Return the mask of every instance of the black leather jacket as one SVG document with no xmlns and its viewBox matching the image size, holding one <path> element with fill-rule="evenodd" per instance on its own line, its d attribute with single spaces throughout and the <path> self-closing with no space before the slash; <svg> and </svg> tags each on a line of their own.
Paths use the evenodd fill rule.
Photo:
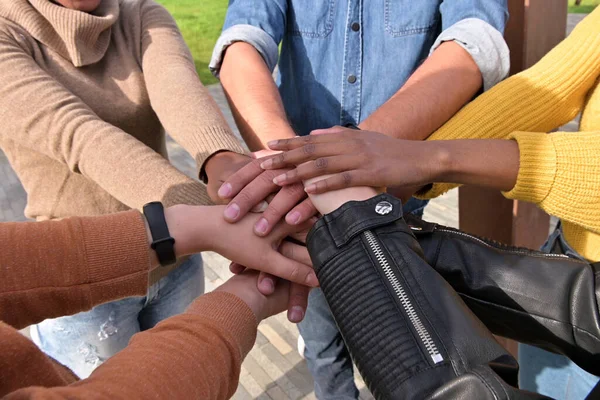
<svg viewBox="0 0 600 400">
<path fill-rule="evenodd" d="M 403 218 L 400 201 L 388 195 L 381 195 L 364 202 L 350 202 L 319 220 L 308 236 L 307 244 L 323 291 L 353 359 L 371 391 L 377 399 L 541 399 L 546 397 L 517 389 L 518 362 L 492 337 L 493 333 L 564 354 L 590 373 L 600 374 L 600 325 L 595 268 L 588 263 L 564 256 L 547 254 L 503 245 L 411 217 Z"/>
</svg>

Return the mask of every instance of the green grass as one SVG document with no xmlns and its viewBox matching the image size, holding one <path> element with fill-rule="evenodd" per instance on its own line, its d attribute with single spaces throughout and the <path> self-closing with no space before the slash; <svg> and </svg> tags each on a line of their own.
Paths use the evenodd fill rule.
<svg viewBox="0 0 600 400">
<path fill-rule="evenodd" d="M 208 65 L 211 57 L 214 45 L 220 34 L 227 8 L 227 1 L 223 0 L 158 0 L 158 2 L 165 6 L 174 17 L 193 55 L 198 73 L 202 82 L 206 85 L 217 82 L 208 69 Z"/>
<path fill-rule="evenodd" d="M 575 0 L 569 0 L 569 13 L 589 13 L 593 11 L 599 4 L 600 6 L 600 0 L 584 0 L 582 1 L 580 6 L 575 6 Z"/>
</svg>

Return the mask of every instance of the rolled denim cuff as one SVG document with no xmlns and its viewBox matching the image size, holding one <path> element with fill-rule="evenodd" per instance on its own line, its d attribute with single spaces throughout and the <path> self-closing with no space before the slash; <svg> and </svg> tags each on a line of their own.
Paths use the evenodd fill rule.
<svg viewBox="0 0 600 400">
<path fill-rule="evenodd" d="M 244 42 L 253 46 L 261 55 L 272 73 L 277 64 L 279 52 L 277 44 L 271 36 L 261 29 L 251 25 L 240 24 L 232 26 L 224 31 L 219 38 L 214 48 L 211 60 L 209 66 L 210 71 L 215 77 L 219 78 L 220 70 L 222 63 L 224 54 L 227 48 L 234 43 L 239 42 Z"/>
<path fill-rule="evenodd" d="M 444 42 L 453 41 L 465 49 L 471 56 L 477 65 L 483 77 L 484 91 L 486 91 L 504 79 L 508 75 L 510 68 L 510 53 L 507 45 L 501 33 L 491 25 L 481 19 L 473 18 L 468 18 L 458 22 L 442 32 L 438 37 L 431 49 L 430 54 L 434 51 Z"/>
</svg>

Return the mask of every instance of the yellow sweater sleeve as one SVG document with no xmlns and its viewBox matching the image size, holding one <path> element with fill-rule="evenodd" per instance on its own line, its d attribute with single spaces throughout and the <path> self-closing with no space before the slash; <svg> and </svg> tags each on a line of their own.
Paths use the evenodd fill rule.
<svg viewBox="0 0 600 400">
<path fill-rule="evenodd" d="M 474 139 L 508 139 L 514 131 L 549 132 L 572 120 L 583 108 L 588 93 L 600 75 L 600 7 L 578 25 L 568 38 L 558 45 L 533 67 L 502 82 L 466 106 L 441 128 L 430 136 L 429 140 Z M 442 183 L 437 183 L 418 194 L 425 199 L 439 196 L 457 185 Z"/>
<path fill-rule="evenodd" d="M 571 133 L 558 132 L 550 134 L 525 132 L 514 132 L 509 138 L 518 141 L 520 153 L 520 167 L 516 185 L 510 192 L 503 193 L 506 197 L 535 203 L 550 214 L 570 223 L 578 225 L 596 233 L 600 233 L 600 131 Z"/>
</svg>

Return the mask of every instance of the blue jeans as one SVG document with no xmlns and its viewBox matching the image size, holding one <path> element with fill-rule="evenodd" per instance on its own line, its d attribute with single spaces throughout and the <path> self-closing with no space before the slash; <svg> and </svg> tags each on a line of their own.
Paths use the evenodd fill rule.
<svg viewBox="0 0 600 400">
<path fill-rule="evenodd" d="M 519 344 L 519 362 L 520 366 L 519 379 L 519 385 L 523 389 L 542 394 L 558 400 L 573 400 L 584 399 L 592 390 L 600 378 L 588 373 L 579 367 L 565 356 L 549 352 L 533 346 L 523 344 Z M 564 238 L 559 226 L 542 248 L 542 251 L 550 253 L 560 253 L 581 258 L 569 245 Z"/>
<path fill-rule="evenodd" d="M 315 396 L 321 400 L 353 400 L 358 399 L 359 393 L 354 381 L 352 360 L 339 332 L 321 289 L 313 289 L 310 293 L 308 306 L 304 320 L 297 326 L 305 344 L 304 356 L 314 380 Z M 404 205 L 404 212 L 410 212 L 421 217 L 427 201 L 418 200 L 413 198 Z"/>
<path fill-rule="evenodd" d="M 127 346 L 132 336 L 137 333 L 151 328 L 164 319 L 183 312 L 194 299 L 204 293 L 204 278 L 202 256 L 198 254 L 192 256 L 169 274 L 150 287 L 146 296 L 128 298 L 96 306 L 92 310 L 69 316 L 46 320 L 30 328 L 31 336 L 40 349 L 50 356 L 69 368 L 82 379 L 88 377 L 95 368 Z"/>
</svg>

